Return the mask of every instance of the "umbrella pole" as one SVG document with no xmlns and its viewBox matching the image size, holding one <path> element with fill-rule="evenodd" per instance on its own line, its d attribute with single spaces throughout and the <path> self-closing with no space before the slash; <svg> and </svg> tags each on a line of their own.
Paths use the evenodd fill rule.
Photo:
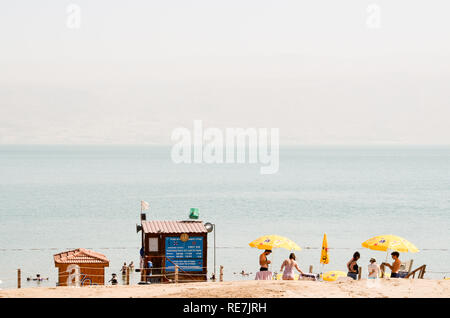
<svg viewBox="0 0 450 318">
<path fill-rule="evenodd" d="M 272 260 L 270 260 L 270 264 L 268 264 L 268 271 L 273 273 L 273 266 L 272 268 L 274 256 L 274 251 L 272 248 L 272 254 L 271 252 L 272 258 Z M 272 280 L 273 278 L 273 274 L 272 275 Z"/>
<path fill-rule="evenodd" d="M 271 253 L 273 254 L 271 263 L 269 264 L 270 268 L 270 271 L 273 273 L 274 268 L 273 265 L 275 258 L 275 253 Z"/>
<path fill-rule="evenodd" d="M 388 247 L 385 261 L 385 263 L 388 263 L 389 249 Z M 385 269 L 386 271 L 386 266 L 382 267 L 384 268 L 383 274 L 383 278 L 386 278 L 386 274 Z"/>
<path fill-rule="evenodd" d="M 271 260 L 270 259 L 270 264 L 268 264 L 268 270 L 271 271 L 272 271 L 272 260 Z M 273 253 L 272 251 L 272 259 L 273 259 L 274 258 Z"/>
</svg>

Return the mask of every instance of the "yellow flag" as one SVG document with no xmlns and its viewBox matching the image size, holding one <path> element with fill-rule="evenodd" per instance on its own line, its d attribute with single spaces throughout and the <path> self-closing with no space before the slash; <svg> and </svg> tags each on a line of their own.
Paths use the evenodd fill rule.
<svg viewBox="0 0 450 318">
<path fill-rule="evenodd" d="M 320 263 L 323 264 L 327 264 L 329 263 L 328 248 L 327 238 L 326 234 L 324 234 L 323 243 L 322 247 Z"/>
</svg>

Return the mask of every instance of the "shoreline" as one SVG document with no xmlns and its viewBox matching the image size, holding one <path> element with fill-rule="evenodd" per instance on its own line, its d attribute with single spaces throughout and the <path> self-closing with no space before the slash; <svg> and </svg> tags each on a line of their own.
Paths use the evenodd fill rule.
<svg viewBox="0 0 450 318">
<path fill-rule="evenodd" d="M 146 298 L 150 297 L 163 298 L 450 298 L 450 280 L 404 279 L 387 279 L 379 280 L 379 285 L 372 285 L 366 279 L 358 281 L 321 282 L 305 281 L 238 281 L 187 283 L 173 284 L 100 286 L 74 288 L 76 287 L 40 287 L 4 290 L 0 290 L 0 298 Z"/>
</svg>

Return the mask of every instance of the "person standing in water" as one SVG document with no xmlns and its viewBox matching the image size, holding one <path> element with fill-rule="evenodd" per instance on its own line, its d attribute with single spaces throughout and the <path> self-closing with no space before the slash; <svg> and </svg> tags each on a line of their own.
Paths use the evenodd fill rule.
<svg viewBox="0 0 450 318">
<path fill-rule="evenodd" d="M 125 261 L 121 269 L 122 275 L 122 280 L 125 285 L 126 282 L 126 276 L 127 268 L 128 268 Z"/>
<path fill-rule="evenodd" d="M 268 271 L 269 265 L 271 262 L 271 261 L 267 259 L 267 256 L 271 254 L 273 252 L 270 250 L 265 250 L 260 256 L 259 260 L 260 266 L 260 271 Z"/>
<path fill-rule="evenodd" d="M 121 271 L 122 275 L 126 275 L 127 265 L 125 261 L 121 269 Z"/>
<path fill-rule="evenodd" d="M 357 280 L 359 272 L 359 267 L 357 263 L 357 262 L 360 258 L 360 254 L 359 252 L 355 252 L 352 258 L 347 264 L 348 273 L 347 276 L 353 278 L 351 279 Z"/>
<path fill-rule="evenodd" d="M 303 275 L 304 274 L 299 267 L 296 261 L 296 257 L 294 253 L 289 254 L 289 259 L 287 259 L 283 262 L 281 267 L 280 272 L 283 272 L 282 280 L 294 280 L 294 267 L 298 272 Z M 283 271 L 284 268 L 284 273 Z"/>
</svg>

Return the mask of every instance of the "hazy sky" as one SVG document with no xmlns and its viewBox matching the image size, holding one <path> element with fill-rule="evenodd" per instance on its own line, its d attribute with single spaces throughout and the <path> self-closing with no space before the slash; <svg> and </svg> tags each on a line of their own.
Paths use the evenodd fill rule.
<svg viewBox="0 0 450 318">
<path fill-rule="evenodd" d="M 281 143 L 316 144 L 450 144 L 450 4 L 449 0 L 417 1 L 370 1 L 358 0 L 328 1 L 272 0 L 184 0 L 136 1 L 88 0 L 84 1 L 14 0 L 0 3 L 0 144 L 30 144 L 51 143 L 86 144 L 99 143 L 138 144 L 145 143 L 170 144 L 171 131 L 179 126 L 192 127 L 194 119 L 202 119 L 205 127 L 280 128 Z M 77 4 L 81 10 L 79 28 L 73 28 L 74 14 L 69 4 Z"/>
</svg>

